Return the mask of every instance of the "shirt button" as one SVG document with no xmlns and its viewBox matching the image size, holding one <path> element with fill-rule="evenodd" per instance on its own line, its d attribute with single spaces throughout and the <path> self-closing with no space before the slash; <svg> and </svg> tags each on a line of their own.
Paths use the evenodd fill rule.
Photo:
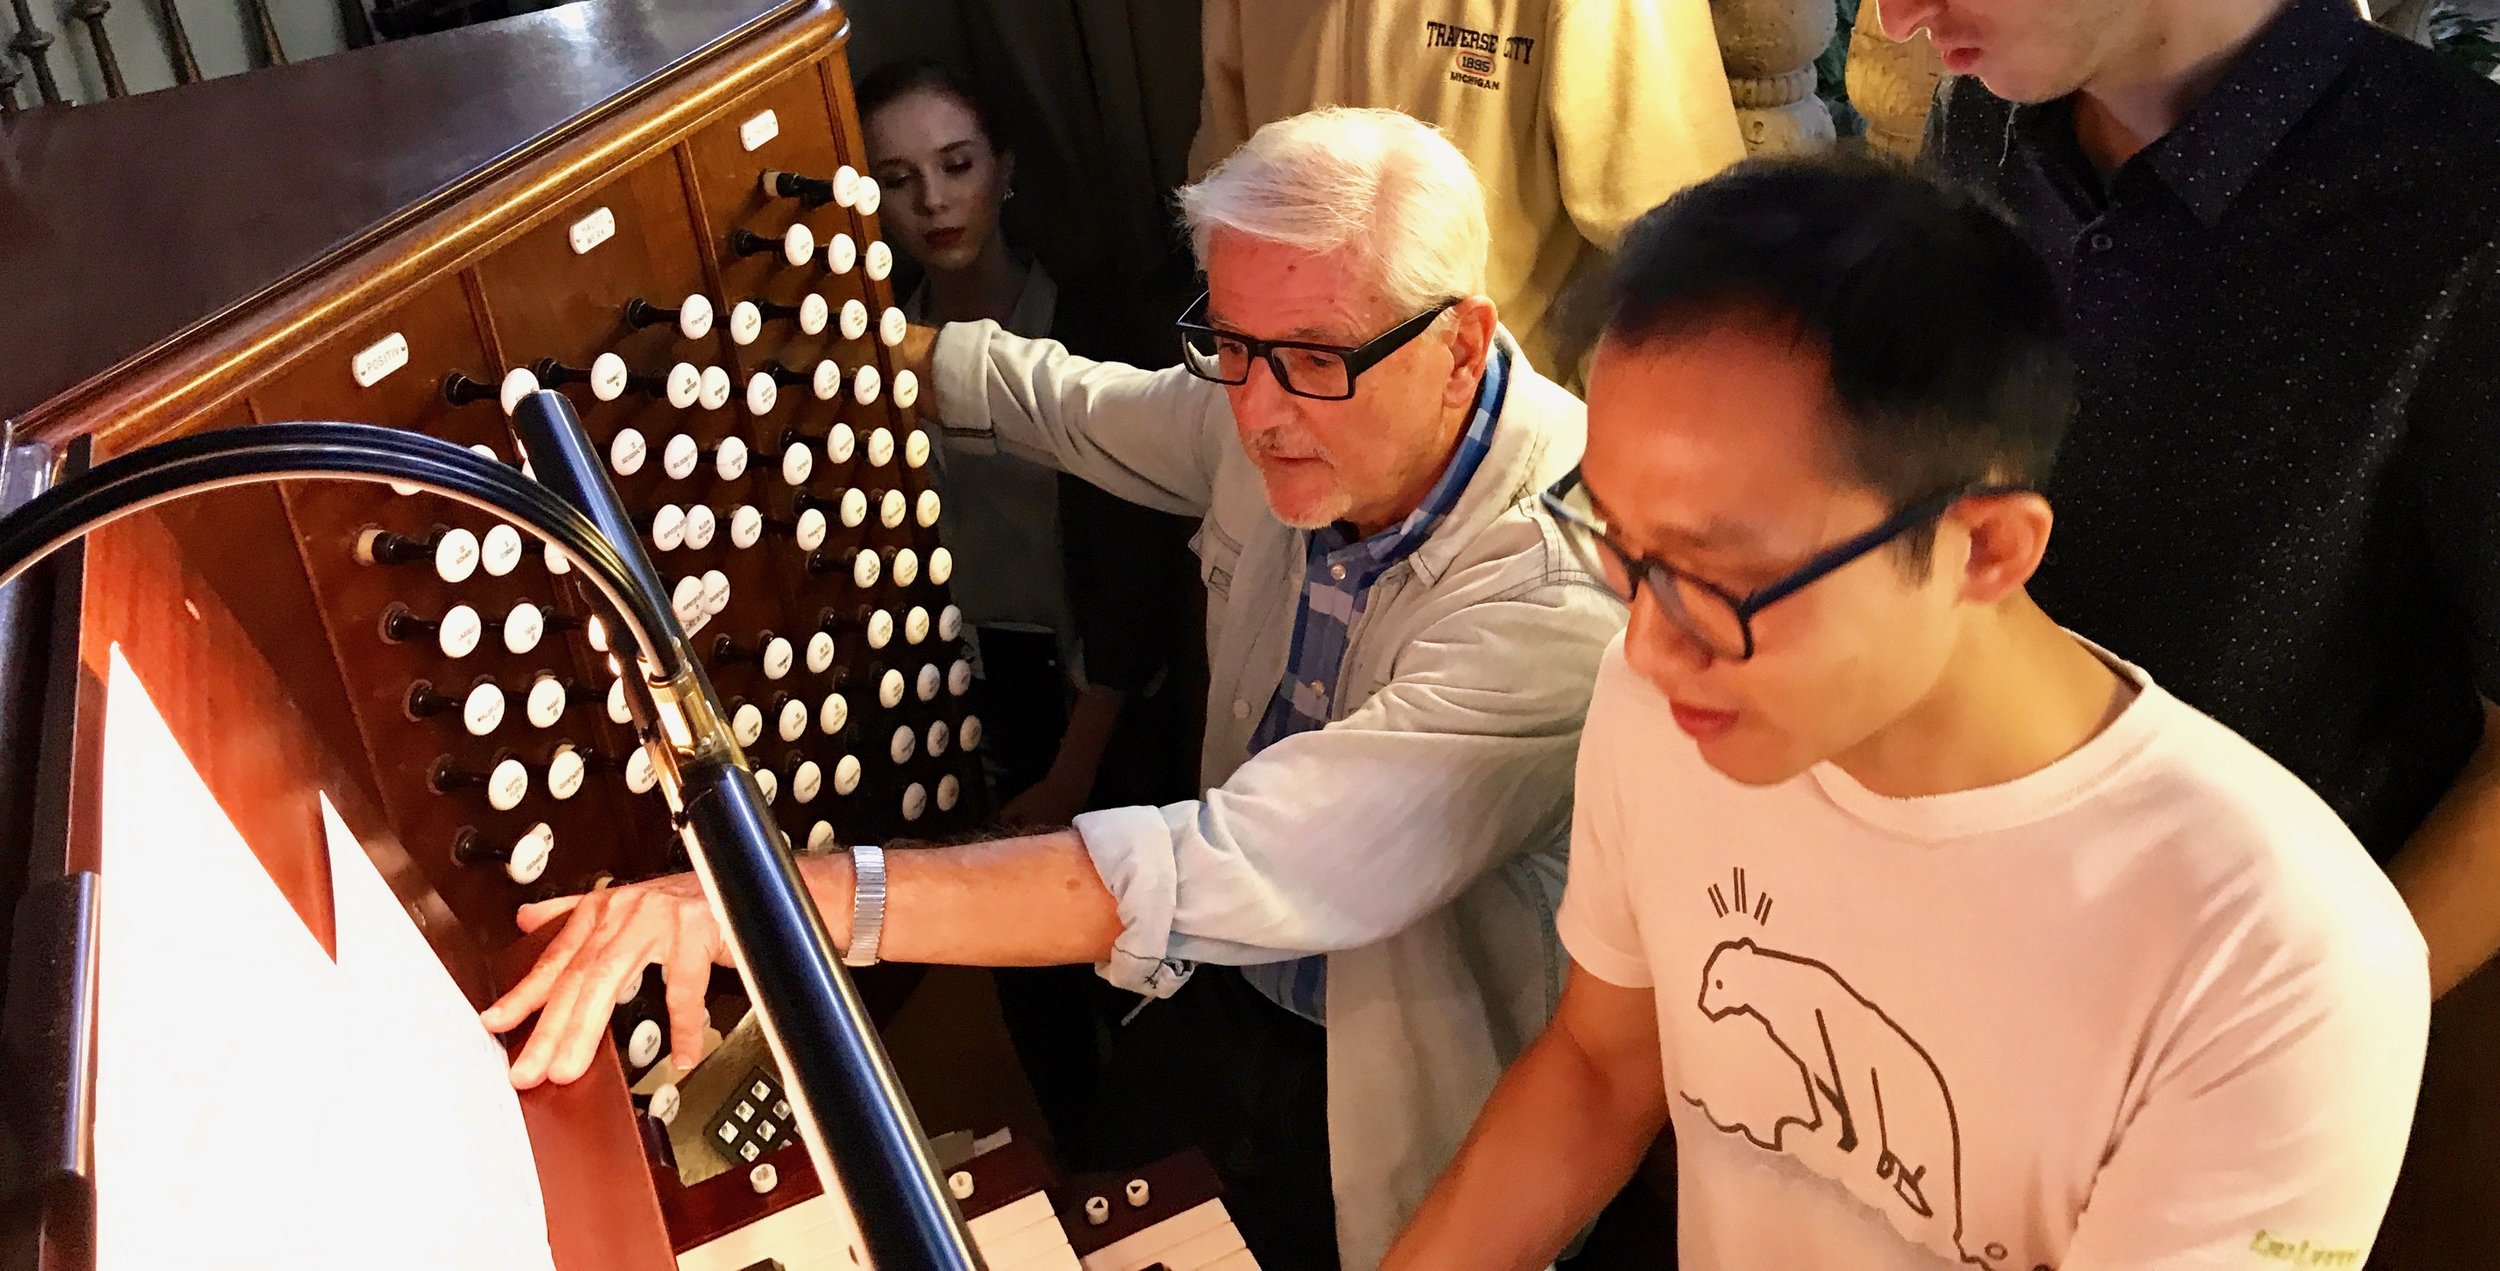
<svg viewBox="0 0 2500 1271">
<path fill-rule="evenodd" d="M 1346 567 L 1341 563 L 1335 563 L 1330 566 L 1330 575 L 1334 581 L 1343 581 L 1347 575 Z"/>
<path fill-rule="evenodd" d="M 1313 680 L 1308 686 L 1311 692 L 1324 695 L 1327 691 L 1324 682 L 1317 680 Z"/>
<path fill-rule="evenodd" d="M 1232 713 L 1234 718 L 1238 720 L 1247 718 L 1249 711 L 1247 701 L 1238 699 L 1232 705 Z"/>
<path fill-rule="evenodd" d="M 2115 246 L 2113 237 L 2105 232 L 2094 232 L 2089 241 L 2089 245 L 2092 251 L 2096 253 L 2107 252 Z"/>
</svg>

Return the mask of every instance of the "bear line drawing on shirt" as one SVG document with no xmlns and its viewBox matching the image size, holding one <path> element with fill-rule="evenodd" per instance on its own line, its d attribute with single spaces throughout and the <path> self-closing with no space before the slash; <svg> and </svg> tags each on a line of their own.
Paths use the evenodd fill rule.
<svg viewBox="0 0 2500 1271">
<path fill-rule="evenodd" d="M 1797 1087 L 1776 1092 L 1680 1089 L 1677 1093 L 1722 1133 L 1738 1134 L 1759 1148 L 1784 1154 L 1843 1184 L 1854 1197 L 1881 1211 L 1904 1238 L 1974 1266 L 1991 1267 L 2007 1252 L 1995 1244 L 1978 1253 L 1964 1245 L 1958 1120 L 1944 1076 L 1929 1054 L 1883 1010 L 1821 961 L 1763 947 L 1750 937 L 1719 942 L 1704 963 L 1697 1006 L 1719 1029 L 1753 1024 L 1792 1065 Z"/>
</svg>

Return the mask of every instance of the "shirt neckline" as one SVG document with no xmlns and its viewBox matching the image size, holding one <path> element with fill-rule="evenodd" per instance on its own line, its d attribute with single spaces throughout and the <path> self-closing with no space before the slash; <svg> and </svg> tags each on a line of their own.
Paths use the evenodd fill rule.
<svg viewBox="0 0 2500 1271">
<path fill-rule="evenodd" d="M 1453 510 L 1489 452 L 1493 434 L 1506 399 L 1510 365 L 1510 351 L 1497 340 L 1470 408 L 1469 422 L 1444 469 L 1422 503 L 1402 521 L 1366 537 L 1357 537 L 1350 522 L 1339 521 L 1312 533 L 1313 552 L 1327 558 L 1360 557 L 1373 561 L 1383 568 L 1410 553 L 1428 537 L 1430 530 Z"/>
</svg>

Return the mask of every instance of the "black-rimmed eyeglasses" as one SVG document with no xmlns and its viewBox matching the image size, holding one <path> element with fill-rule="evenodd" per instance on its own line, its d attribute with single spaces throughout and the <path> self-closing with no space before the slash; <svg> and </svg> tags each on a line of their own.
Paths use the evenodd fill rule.
<svg viewBox="0 0 2500 1271">
<path fill-rule="evenodd" d="M 1962 499 L 2026 492 L 2027 486 L 1972 484 L 1908 504 L 1872 528 L 1818 552 L 1792 572 L 1743 596 L 1655 559 L 1634 554 L 1613 536 L 1576 468 L 1539 496 L 1543 505 L 1567 529 L 1566 536 L 1591 571 L 1601 575 L 1618 597 L 1630 604 L 1643 588 L 1680 633 L 1718 658 L 1742 662 L 1755 655 L 1752 618 L 1765 609 L 1914 530 L 1932 524 Z"/>
<path fill-rule="evenodd" d="M 1263 340 L 1209 325 L 1204 320 L 1209 301 L 1204 293 L 1176 323 L 1181 337 L 1184 365 L 1196 376 L 1222 385 L 1246 384 L 1254 361 L 1265 360 L 1282 388 L 1295 395 L 1324 400 L 1350 399 L 1358 376 L 1414 339 L 1441 314 L 1458 303 L 1456 298 L 1442 301 L 1357 347 L 1291 340 Z"/>
</svg>

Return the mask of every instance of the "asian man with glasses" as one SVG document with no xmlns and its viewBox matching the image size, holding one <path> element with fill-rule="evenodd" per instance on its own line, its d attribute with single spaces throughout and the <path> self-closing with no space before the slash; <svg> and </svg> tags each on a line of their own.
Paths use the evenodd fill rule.
<svg viewBox="0 0 2500 1271">
<path fill-rule="evenodd" d="M 1585 462 L 1541 496 L 1577 551 L 1632 606 L 1628 633 L 1605 656 L 1580 755 L 1570 875 L 1559 923 L 1572 968 L 1557 1018 L 1510 1071 L 1387 1267 L 1434 1270 L 1541 1267 L 1622 1183 L 1664 1125 L 1675 1129 L 1680 1265 L 1693 1271 L 1966 1267 L 2084 1270 L 2364 1263 L 2391 1192 L 2421 1071 L 2429 1006 L 2423 943 L 2391 886 L 2328 805 L 2278 765 L 2120 659 L 2064 631 L 2025 594 L 2053 520 L 2038 493 L 2075 403 L 2050 275 L 2013 230 L 1972 200 L 1871 160 L 1751 162 L 1681 195 L 1634 226 L 1614 269 L 1608 327 L 1592 369 Z"/>
<path fill-rule="evenodd" d="M 921 378 L 950 446 L 1001 449 L 1073 474 L 1137 504 L 1198 519 L 1211 681 L 1199 800 L 1085 813 L 1069 828 L 988 843 L 811 858 L 801 863 L 822 912 L 853 958 L 1001 965 L 1089 963 L 1124 994 L 1104 1025 L 1110 1053 L 1082 1142 L 1060 1145 L 1073 1168 L 1133 1168 L 1188 1145 L 1206 1150 L 1226 1185 L 1225 1203 L 1263 1266 L 1375 1266 L 1518 1048 L 1542 1026 L 1562 991 L 1553 917 L 1563 878 L 1573 757 L 1601 651 L 1623 624 L 1624 607 L 1574 555 L 1536 496 L 1573 467 L 1583 445 L 1585 408 L 1526 361 L 1482 294 L 1489 247 L 1482 187 L 1442 135 L 1396 112 L 1331 109 L 1272 123 L 1181 199 L 1210 288 L 1177 331 L 1184 365 L 1160 373 L 1086 360 L 982 322 L 911 333 L 898 353 Z M 542 1002 L 596 1002 L 651 960 L 690 984 L 722 953 L 698 890 L 683 879 L 620 888 L 527 911 L 533 925 L 569 909 L 571 925 L 532 977 L 488 1018 L 508 1029 Z M 605 1029 L 598 1012 L 574 1010 L 538 1028 L 514 1067 L 522 1083 L 578 1076 Z"/>
</svg>

